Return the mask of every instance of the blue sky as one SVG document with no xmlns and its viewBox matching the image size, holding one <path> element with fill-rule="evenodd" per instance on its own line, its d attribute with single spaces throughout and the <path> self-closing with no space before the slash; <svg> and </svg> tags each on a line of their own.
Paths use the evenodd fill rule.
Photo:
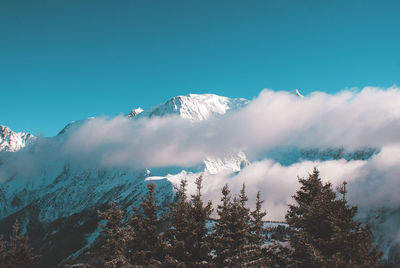
<svg viewBox="0 0 400 268">
<path fill-rule="evenodd" d="M 305 94 L 318 90 L 334 93 L 345 88 L 356 87 L 361 88 L 368 85 L 386 87 L 400 83 L 400 38 L 399 1 L 232 1 L 169 1 L 37 0 L 0 0 L 0 124 L 6 125 L 17 131 L 26 131 L 47 136 L 54 135 L 68 122 L 92 116 L 125 114 L 137 106 L 145 108 L 164 101 L 173 96 L 190 93 L 214 93 L 231 97 L 253 98 L 264 88 L 272 88 L 276 90 L 291 90 L 298 88 Z"/>
</svg>

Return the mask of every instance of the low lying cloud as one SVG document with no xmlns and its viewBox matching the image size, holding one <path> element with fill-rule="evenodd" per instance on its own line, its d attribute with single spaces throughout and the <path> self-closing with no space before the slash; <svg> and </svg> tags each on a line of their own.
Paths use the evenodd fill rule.
<svg viewBox="0 0 400 268">
<path fill-rule="evenodd" d="M 400 142 L 400 92 L 398 88 L 381 89 L 368 87 L 359 92 L 353 91 L 344 91 L 334 95 L 316 92 L 305 98 L 300 98 L 290 93 L 265 90 L 246 107 L 223 116 L 218 116 L 205 121 L 192 122 L 176 116 L 159 118 L 132 120 L 119 116 L 111 119 L 101 118 L 90 120 L 74 132 L 70 134 L 62 149 L 66 154 L 85 158 L 91 156 L 104 165 L 125 165 L 135 167 L 174 166 L 190 166 L 199 163 L 209 155 L 218 155 L 226 151 L 243 150 L 251 157 L 275 147 L 293 146 L 304 148 L 344 147 L 350 150 L 368 147 L 378 148 Z"/>
<path fill-rule="evenodd" d="M 137 169 L 170 166 L 189 167 L 200 164 L 207 156 L 215 156 L 234 151 L 244 151 L 253 162 L 237 174 L 223 172 L 205 177 L 205 197 L 218 203 L 221 188 L 226 182 L 230 185 L 233 194 L 237 193 L 245 181 L 251 204 L 258 190 L 262 191 L 269 219 L 282 220 L 293 195 L 298 187 L 297 176 L 305 177 L 316 165 L 321 172 L 322 179 L 331 181 L 335 187 L 344 180 L 349 182 L 349 198 L 352 203 L 358 205 L 362 213 L 385 206 L 394 209 L 400 207 L 400 135 L 400 89 L 395 87 L 384 89 L 367 87 L 360 91 L 344 91 L 332 95 L 320 92 L 316 92 L 304 98 L 285 92 L 277 92 L 266 89 L 245 107 L 222 116 L 217 116 L 205 121 L 191 121 L 175 116 L 144 118 L 131 120 L 123 116 L 112 118 L 100 118 L 88 120 L 54 138 L 41 138 L 34 144 L 18 152 L 0 157 L 0 182 L 6 181 L 16 175 L 23 179 L 35 178 L 48 169 L 60 169 L 67 163 L 81 168 L 116 167 Z M 256 161 L 264 152 L 277 147 L 294 147 L 301 148 L 323 148 L 342 147 L 348 150 L 367 148 L 377 148 L 381 151 L 368 160 L 356 161 L 336 160 L 320 162 L 304 161 L 285 166 L 268 159 Z M 191 181 L 200 174 L 189 174 L 187 178 Z"/>
</svg>

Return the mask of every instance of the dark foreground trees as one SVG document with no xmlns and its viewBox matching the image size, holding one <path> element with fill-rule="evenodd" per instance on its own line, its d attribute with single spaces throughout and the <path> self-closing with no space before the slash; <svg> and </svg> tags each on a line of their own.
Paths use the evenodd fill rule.
<svg viewBox="0 0 400 268">
<path fill-rule="evenodd" d="M 255 207 L 252 211 L 247 205 L 248 200 L 244 184 L 239 194 L 232 196 L 228 185 L 223 186 L 221 201 L 216 210 L 217 219 L 211 219 L 212 209 L 211 202 L 203 203 L 202 198 L 202 176 L 196 180 L 196 192 L 188 197 L 186 192 L 187 182 L 183 179 L 176 193 L 176 199 L 165 215 L 161 215 L 156 202 L 154 184 L 148 184 L 148 191 L 139 208 L 133 208 L 133 217 L 127 216 L 114 202 L 106 212 L 99 212 L 102 242 L 97 253 L 98 262 L 93 265 L 104 268 L 159 267 L 293 267 L 298 268 L 377 267 L 381 254 L 373 244 L 373 238 L 369 228 L 354 219 L 358 209 L 347 204 L 345 184 L 336 192 L 330 183 L 322 183 L 318 170 L 314 170 L 307 178 L 299 178 L 300 188 L 293 197 L 295 203 L 289 206 L 286 216 L 287 228 L 280 226 L 280 235 L 267 235 L 264 220 L 266 214 L 262 209 L 261 193 L 257 193 Z M 9 241 L 0 240 L 0 267 L 14 268 L 25 267 L 35 267 L 37 259 L 27 245 L 27 237 L 19 235 L 19 226 L 17 221 Z"/>
<path fill-rule="evenodd" d="M 122 268 L 129 267 L 130 265 L 126 257 L 127 253 L 126 246 L 128 241 L 130 240 L 129 229 L 128 227 L 124 226 L 123 221 L 124 215 L 123 211 L 119 209 L 115 201 L 108 210 L 104 212 L 98 212 L 100 219 L 106 222 L 105 224 L 99 223 L 102 230 L 100 234 L 104 237 L 104 243 L 101 248 L 100 261 L 102 265 L 106 268 Z"/>
<path fill-rule="evenodd" d="M 158 207 L 156 203 L 154 194 L 155 188 L 155 184 L 151 183 L 147 185 L 148 193 L 142 200 L 141 206 L 142 212 L 141 212 L 135 207 L 133 207 L 134 215 L 130 222 L 132 238 L 128 245 L 129 257 L 131 264 L 147 267 L 160 267 L 163 262 L 164 264 L 166 244 L 157 230 L 161 224 L 161 219 L 158 215 Z"/>
<path fill-rule="evenodd" d="M 245 190 L 244 184 L 239 195 L 232 198 L 227 184 L 222 189 L 221 205 L 218 206 L 217 212 L 219 217 L 215 224 L 215 229 L 211 236 L 214 247 L 214 262 L 217 267 L 260 267 L 262 263 L 261 250 L 261 246 L 267 240 L 263 231 L 263 226 L 258 223 L 264 215 L 263 212 L 256 210 L 252 216 L 249 209 L 245 206 L 248 199 Z"/>
<path fill-rule="evenodd" d="M 344 184 L 340 191 L 343 197 L 339 198 L 330 183 L 323 184 L 319 176 L 318 170 L 314 169 L 313 173 L 307 178 L 298 178 L 301 186 L 293 197 L 296 204 L 290 205 L 286 216 L 286 220 L 292 230 L 289 240 L 292 251 L 289 257 L 294 267 L 377 267 L 379 259 L 381 255 L 373 244 L 373 238 L 370 230 L 368 226 L 363 226 L 353 218 L 357 211 L 357 207 L 349 206 L 345 198 L 346 189 Z"/>
<path fill-rule="evenodd" d="M 24 235 L 20 235 L 20 225 L 18 221 L 16 221 L 12 228 L 12 234 L 10 237 L 9 241 L 4 241 L 0 236 L 0 267 L 9 268 L 32 268 L 36 266 L 39 257 L 33 253 L 33 249 L 28 246 L 28 237 Z"/>
<path fill-rule="evenodd" d="M 344 185 L 337 194 L 329 183 L 322 183 L 318 170 L 314 170 L 306 179 L 299 178 L 301 187 L 293 197 L 295 204 L 289 206 L 286 218 L 289 229 L 281 238 L 288 241 L 268 240 L 263 219 L 266 214 L 262 209 L 262 201 L 258 192 L 253 212 L 247 206 L 247 197 L 244 184 L 239 194 L 232 197 L 228 185 L 223 186 L 221 201 L 216 210 L 217 219 L 211 220 L 212 207 L 211 202 L 202 203 L 202 177 L 196 180 L 197 192 L 189 197 L 186 193 L 187 181 L 183 180 L 177 190 L 176 199 L 166 216 L 160 217 L 155 201 L 153 184 L 148 185 L 149 193 L 142 199 L 141 210 L 134 208 L 135 215 L 129 221 L 128 227 L 122 227 L 123 216 L 114 203 L 105 214 L 101 214 L 108 222 L 102 226 L 107 237 L 102 248 L 111 247 L 103 257 L 108 256 L 109 263 L 119 263 L 120 267 L 294 267 L 298 268 L 307 267 L 377 267 L 381 255 L 372 243 L 373 238 L 369 228 L 354 219 L 357 211 L 357 207 L 349 206 L 345 198 L 346 190 Z M 118 262 L 112 259 L 118 258 Z"/>
<path fill-rule="evenodd" d="M 186 193 L 187 180 L 182 180 L 179 188 L 177 192 L 177 199 L 174 205 L 173 204 L 167 218 L 170 225 L 166 235 L 166 239 L 168 246 L 168 255 L 165 264 L 169 267 L 212 267 L 211 257 L 210 253 L 211 249 L 211 242 L 208 236 L 209 230 L 207 226 L 212 212 L 212 206 L 211 202 L 204 204 L 201 198 L 202 180 L 201 176 L 195 181 L 196 187 L 196 192 L 188 200 Z"/>
</svg>

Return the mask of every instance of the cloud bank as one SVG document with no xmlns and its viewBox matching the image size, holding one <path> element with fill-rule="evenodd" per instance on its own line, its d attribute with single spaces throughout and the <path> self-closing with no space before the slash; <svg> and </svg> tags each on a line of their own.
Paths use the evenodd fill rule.
<svg viewBox="0 0 400 268">
<path fill-rule="evenodd" d="M 254 200 L 257 191 L 262 190 L 269 219 L 283 219 L 288 203 L 292 202 L 290 196 L 294 194 L 298 186 L 297 176 L 306 176 L 316 166 L 320 169 L 322 178 L 330 181 L 336 186 L 344 180 L 349 182 L 349 200 L 359 206 L 362 213 L 383 206 L 393 208 L 400 207 L 400 198 L 398 194 L 400 187 L 400 89 L 395 87 L 384 89 L 367 87 L 359 91 L 344 91 L 332 95 L 321 92 L 315 92 L 303 99 L 286 92 L 277 92 L 265 89 L 245 107 L 222 116 L 217 116 L 205 121 L 189 121 L 176 116 L 145 118 L 132 120 L 124 117 L 90 119 L 56 138 L 42 139 L 32 146 L 1 159 L 0 170 L 0 181 L 5 181 L 18 171 L 20 177 L 32 178 L 45 169 L 62 166 L 66 162 L 74 164 L 81 168 L 104 167 L 118 167 L 135 169 L 172 166 L 189 167 L 200 164 L 208 155 L 218 156 L 228 151 L 244 151 L 253 162 L 238 174 L 222 173 L 207 176 L 205 183 L 205 197 L 218 202 L 220 189 L 224 183 L 229 183 L 233 194 L 238 192 L 243 182 L 247 185 L 250 201 Z M 268 159 L 259 160 L 258 156 L 264 152 L 277 147 L 292 147 L 304 148 L 320 148 L 341 147 L 351 150 L 363 148 L 377 148 L 381 151 L 368 160 L 358 161 L 335 160 L 319 162 L 305 161 L 285 166 Z M 191 181 L 200 174 L 187 175 Z"/>
<path fill-rule="evenodd" d="M 61 150 L 70 156 L 93 157 L 104 165 L 124 165 L 136 167 L 174 166 L 189 166 L 199 163 L 209 155 L 218 155 L 226 151 L 241 150 L 252 156 L 275 147 L 293 146 L 304 148 L 344 147 L 350 150 L 368 147 L 379 148 L 400 142 L 400 89 L 393 87 L 385 90 L 377 88 L 368 87 L 360 91 L 345 91 L 332 95 L 320 92 L 316 92 L 305 98 L 300 98 L 290 93 L 265 90 L 246 107 L 223 116 L 218 116 L 205 121 L 192 122 L 175 116 L 148 119 L 130 120 L 122 116 L 110 119 L 102 118 L 90 120 L 70 135 Z"/>
</svg>

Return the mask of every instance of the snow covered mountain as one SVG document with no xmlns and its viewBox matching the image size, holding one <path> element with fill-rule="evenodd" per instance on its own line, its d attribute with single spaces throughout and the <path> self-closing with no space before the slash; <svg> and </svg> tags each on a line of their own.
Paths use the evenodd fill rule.
<svg viewBox="0 0 400 268">
<path fill-rule="evenodd" d="M 205 120 L 214 115 L 222 115 L 226 113 L 230 110 L 236 110 L 248 104 L 248 100 L 241 98 L 232 99 L 212 94 L 190 94 L 187 96 L 177 96 L 164 103 L 154 106 L 147 110 L 137 113 L 141 110 L 133 110 L 129 115 L 133 112 L 138 115 L 138 117 L 144 116 L 149 117 L 157 116 L 162 117 L 171 114 L 177 114 L 186 119 L 197 120 Z"/>
<path fill-rule="evenodd" d="M 148 169 L 144 168 L 106 168 L 95 165 L 82 167 L 66 158 L 54 158 L 51 154 L 63 146 L 67 136 L 77 130 L 91 118 L 69 123 L 57 136 L 43 139 L 39 142 L 29 143 L 34 137 L 30 134 L 13 132 L 7 127 L 0 127 L 0 151 L 12 152 L 0 156 L 0 233 L 6 233 L 15 219 L 19 220 L 30 238 L 34 246 L 39 248 L 43 255 L 42 267 L 52 267 L 84 253 L 94 242 L 99 232 L 96 213 L 115 199 L 123 209 L 129 209 L 133 205 L 138 205 L 141 197 L 146 193 L 146 185 L 149 180 L 156 184 L 156 196 L 161 208 L 166 208 L 173 198 L 173 184 L 178 183 L 181 178 L 202 173 L 212 175 L 222 172 L 227 173 L 238 173 L 250 163 L 243 151 L 226 152 L 220 157 L 210 155 L 199 165 L 192 167 L 172 167 Z M 246 106 L 250 101 L 241 98 L 233 99 L 211 94 L 190 94 L 186 96 L 177 96 L 165 102 L 144 110 L 140 108 L 134 109 L 125 116 L 133 120 L 145 117 L 149 118 L 176 115 L 188 120 L 206 120 L 214 116 L 220 116 Z M 369 158 L 375 150 L 349 153 L 341 149 L 320 150 L 316 149 L 303 150 L 295 148 L 279 148 L 274 151 L 267 152 L 266 156 L 285 165 L 301 160 L 330 159 L 360 159 Z M 42 158 L 40 163 L 45 163 L 35 171 L 35 176 L 28 176 L 18 168 L 17 160 L 20 154 L 29 158 Z M 40 147 L 46 146 L 45 152 L 51 156 L 37 155 Z M 30 149 L 17 151 L 27 145 Z M 296 95 L 303 97 L 297 90 Z"/>
<path fill-rule="evenodd" d="M 72 122 L 62 129 L 57 136 L 48 138 L 41 138 L 40 142 L 31 144 L 28 151 L 20 152 L 18 150 L 28 145 L 32 135 L 23 133 L 14 133 L 6 127 L 1 128 L 2 150 L 14 153 L 0 156 L 0 233 L 6 233 L 15 219 L 19 220 L 35 246 L 43 252 L 42 267 L 53 267 L 57 264 L 83 252 L 90 246 L 98 235 L 98 231 L 96 211 L 115 200 L 124 208 L 129 208 L 133 205 L 139 206 L 141 198 L 147 191 L 146 184 L 150 180 L 156 184 L 157 198 L 161 208 L 166 208 L 171 201 L 174 193 L 171 181 L 177 182 L 191 171 L 163 168 L 152 171 L 145 169 L 111 168 L 107 169 L 94 166 L 83 168 L 72 163 L 66 158 L 51 157 L 51 154 L 63 146 L 68 135 L 79 129 L 86 122 L 92 118 Z M 221 115 L 246 105 L 249 101 L 242 99 L 231 99 L 210 94 L 200 95 L 192 94 L 188 96 L 179 96 L 144 111 L 139 108 L 133 110 L 126 116 L 134 120 L 141 117 L 165 116 L 176 114 L 188 120 L 205 120 L 215 115 Z M 248 161 L 242 152 L 232 152 L 221 158 L 212 157 L 205 159 L 204 165 L 192 168 L 200 172 L 204 171 L 211 174 L 224 170 L 239 171 Z M 45 158 L 43 166 L 38 167 L 34 177 L 28 176 L 17 168 L 20 155 L 30 158 Z M 50 156 L 37 155 L 43 145 L 47 147 L 46 151 Z M 66 243 L 70 246 L 60 249 L 51 245 L 61 245 Z M 15 165 L 16 170 L 7 170 Z"/>
<path fill-rule="evenodd" d="M 31 141 L 35 138 L 32 134 L 21 132 L 14 132 L 9 128 L 6 126 L 0 125 L 0 151 L 4 151 L 13 152 L 17 151 L 24 147 Z"/>
</svg>

